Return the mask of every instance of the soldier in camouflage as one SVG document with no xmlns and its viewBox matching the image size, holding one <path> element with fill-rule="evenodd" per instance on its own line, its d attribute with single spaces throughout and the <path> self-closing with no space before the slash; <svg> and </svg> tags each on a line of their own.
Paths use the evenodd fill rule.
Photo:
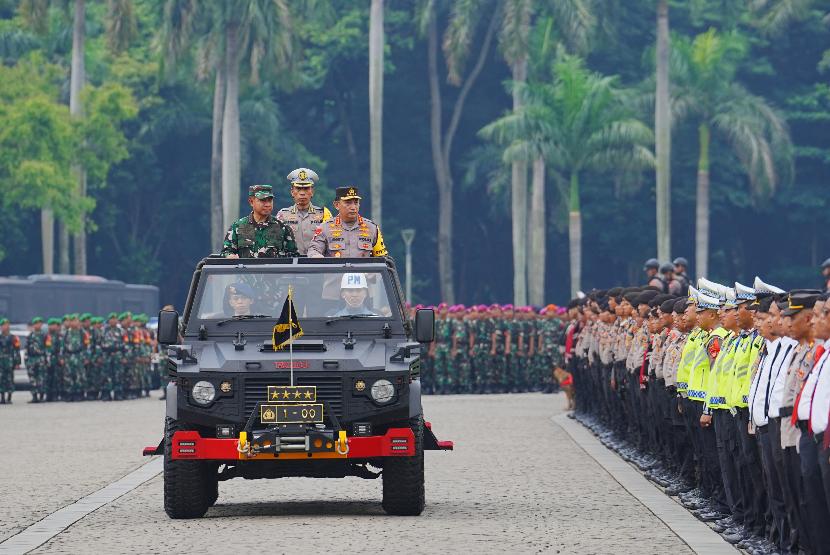
<svg viewBox="0 0 830 555">
<path fill-rule="evenodd" d="M 45 380 L 46 402 L 57 401 L 60 397 L 61 391 L 62 375 L 61 358 L 62 340 L 61 319 L 52 317 L 48 319 L 47 324 L 48 327 L 47 332 L 49 339 L 49 344 L 47 350 L 47 356 L 48 360 Z"/>
<path fill-rule="evenodd" d="M 88 312 L 80 315 L 81 328 L 83 333 L 86 347 L 85 358 L 85 373 L 83 387 L 87 400 L 94 400 L 98 398 L 100 389 L 100 365 L 96 360 L 96 349 L 94 333 L 92 326 L 92 315 Z"/>
<path fill-rule="evenodd" d="M 254 258 L 295 257 L 300 255 L 291 228 L 279 221 L 272 215 L 273 205 L 273 194 L 271 185 L 254 185 L 249 187 L 248 202 L 252 209 L 250 214 L 232 224 L 225 237 L 221 255 L 230 258 Z"/>
<path fill-rule="evenodd" d="M 32 397 L 31 403 L 36 403 L 44 401 L 45 397 L 45 382 L 48 364 L 48 351 L 51 345 L 51 338 L 43 328 L 43 319 L 40 317 L 34 317 L 31 322 L 32 327 L 31 332 L 26 341 L 26 366 L 28 374 Z"/>
<path fill-rule="evenodd" d="M 121 329 L 118 325 L 118 314 L 112 311 L 107 318 L 107 324 L 101 332 L 100 343 L 102 354 L 102 398 L 106 401 L 113 399 L 118 400 L 123 399 L 123 383 L 121 377 L 124 355 L 124 342 Z"/>
<path fill-rule="evenodd" d="M 452 330 L 452 345 L 450 353 L 451 369 L 451 380 L 449 393 L 466 393 L 469 387 L 470 371 L 470 336 L 466 319 L 467 311 L 463 305 L 456 305 L 450 321 Z"/>
<path fill-rule="evenodd" d="M 447 393 L 451 382 L 450 370 L 450 353 L 452 342 L 452 323 L 449 317 L 449 309 L 446 303 L 441 303 L 437 309 L 435 324 L 435 338 L 433 352 L 435 379 L 435 393 L 442 394 Z"/>
<path fill-rule="evenodd" d="M 21 364 L 21 360 L 19 351 L 20 347 L 20 342 L 18 337 L 10 333 L 10 324 L 8 319 L 4 318 L 0 318 L 0 404 L 12 404 L 12 394 L 14 390 L 13 370 Z"/>
<path fill-rule="evenodd" d="M 484 305 L 479 305 L 473 318 L 471 340 L 473 345 L 472 354 L 472 374 L 471 385 L 473 393 L 484 393 L 488 386 L 488 376 L 491 352 L 494 348 L 493 337 L 495 327 L 493 321 L 488 312 L 488 307 Z"/>
<path fill-rule="evenodd" d="M 62 358 L 64 366 L 62 389 L 65 395 L 64 400 L 72 402 L 83 400 L 85 377 L 86 353 L 88 346 L 88 340 L 85 340 L 85 334 L 81 327 L 78 314 L 71 314 L 68 321 L 68 326 L 63 335 L 62 348 Z"/>
</svg>

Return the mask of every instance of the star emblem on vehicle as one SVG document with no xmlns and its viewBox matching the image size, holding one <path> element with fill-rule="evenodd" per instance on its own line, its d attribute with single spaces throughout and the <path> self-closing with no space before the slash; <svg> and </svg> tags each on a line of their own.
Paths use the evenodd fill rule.
<svg viewBox="0 0 830 555">
<path fill-rule="evenodd" d="M 311 399 L 312 397 L 312 395 L 310 391 L 306 391 L 305 394 L 304 393 L 306 399 Z"/>
<path fill-rule="evenodd" d="M 283 398 L 285 399 L 289 399 L 290 395 L 290 394 L 286 389 L 283 393 Z"/>
<path fill-rule="evenodd" d="M 298 390 L 294 392 L 294 399 L 300 399 L 301 395 L 301 392 Z"/>
<path fill-rule="evenodd" d="M 271 398 L 272 400 L 276 400 L 279 398 L 279 394 L 276 390 L 271 393 Z"/>
</svg>

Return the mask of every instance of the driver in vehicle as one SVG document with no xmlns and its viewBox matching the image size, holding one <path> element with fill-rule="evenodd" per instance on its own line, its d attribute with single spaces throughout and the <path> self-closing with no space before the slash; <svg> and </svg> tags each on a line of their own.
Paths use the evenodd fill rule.
<svg viewBox="0 0 830 555">
<path fill-rule="evenodd" d="M 254 292 L 249 284 L 238 282 L 227 286 L 225 294 L 226 303 L 230 310 L 230 316 L 250 315 L 252 306 L 254 299 Z"/>
<path fill-rule="evenodd" d="M 344 302 L 344 306 L 337 311 L 329 315 L 335 317 L 356 315 L 379 316 L 376 312 L 372 311 L 366 304 L 369 292 L 367 280 L 365 274 L 361 273 L 346 273 L 341 277 L 340 295 Z"/>
</svg>

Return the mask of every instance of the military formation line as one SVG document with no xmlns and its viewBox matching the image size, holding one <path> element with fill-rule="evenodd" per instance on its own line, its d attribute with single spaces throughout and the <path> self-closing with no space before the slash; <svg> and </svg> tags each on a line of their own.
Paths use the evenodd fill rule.
<svg viewBox="0 0 830 555">
<path fill-rule="evenodd" d="M 0 319 L 0 404 L 11 404 L 14 388 L 13 371 L 25 363 L 33 403 L 54 401 L 113 400 L 131 399 L 149 395 L 149 391 L 162 387 L 159 364 L 154 363 L 158 351 L 154 333 L 146 327 L 148 319 L 144 314 L 133 315 L 129 312 L 118 313 L 112 312 L 106 318 L 93 316 L 89 313 L 65 315 L 61 318 L 49 318 L 45 323 L 42 317 L 34 317 L 30 323 L 30 334 L 23 340 L 11 333 L 8 319 Z"/>
</svg>

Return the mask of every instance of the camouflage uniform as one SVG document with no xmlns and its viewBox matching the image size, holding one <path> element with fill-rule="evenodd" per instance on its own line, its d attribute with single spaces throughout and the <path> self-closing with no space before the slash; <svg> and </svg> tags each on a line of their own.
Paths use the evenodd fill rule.
<svg viewBox="0 0 830 555">
<path fill-rule="evenodd" d="M 134 325 L 129 331 L 128 336 L 130 357 L 131 363 L 129 367 L 128 389 L 133 397 L 140 397 L 141 393 L 143 370 L 141 349 L 142 351 L 143 336 L 140 329 Z"/>
<path fill-rule="evenodd" d="M 83 329 L 70 328 L 66 330 L 63 336 L 62 347 L 62 358 L 64 362 L 63 373 L 62 391 L 70 396 L 70 400 L 78 400 L 82 395 L 84 391 L 85 381 L 85 374 L 86 351 L 88 344 L 85 340 Z"/>
<path fill-rule="evenodd" d="M 436 386 L 436 392 L 441 394 L 445 393 L 449 393 L 455 378 L 451 375 L 452 369 L 450 353 L 452 341 L 452 336 L 453 324 L 451 319 L 447 316 L 436 320 L 435 325 L 437 343 L 434 352 L 434 362 Z"/>
<path fill-rule="evenodd" d="M 26 346 L 26 366 L 32 393 L 35 400 L 40 400 L 45 393 L 45 382 L 48 364 L 48 352 L 51 345 L 51 338 L 43 328 L 39 331 L 33 331 L 27 339 Z"/>
<path fill-rule="evenodd" d="M 11 394 L 14 390 L 14 369 L 20 365 L 21 361 L 19 350 L 20 348 L 20 342 L 18 337 L 9 333 L 4 333 L 0 335 L 0 397 L 7 394 L 9 402 L 11 402 Z"/>
<path fill-rule="evenodd" d="M 515 317 L 505 320 L 505 329 L 511 333 L 511 353 L 506 356 L 506 361 L 499 385 L 501 392 L 509 392 L 518 390 L 518 379 L 521 379 L 523 372 L 523 359 L 526 347 L 525 345 L 520 352 L 519 345 L 519 337 L 524 338 L 524 331 L 523 322 Z"/>
<path fill-rule="evenodd" d="M 496 338 L 495 349 L 496 355 L 491 357 L 488 374 L 488 381 L 487 392 L 498 392 L 503 391 L 503 386 L 509 357 L 506 355 L 505 344 L 505 339 L 506 333 L 510 327 L 508 321 L 501 317 L 493 317 L 494 331 Z"/>
<path fill-rule="evenodd" d="M 52 322 L 58 326 L 56 329 L 47 332 L 50 339 L 48 349 L 48 362 L 45 381 L 46 397 L 46 401 L 55 401 L 59 399 L 62 393 L 63 373 L 62 347 L 63 341 L 63 335 L 60 326 L 60 321 L 56 318 L 50 320 L 50 326 Z"/>
<path fill-rule="evenodd" d="M 471 380 L 474 393 L 482 393 L 488 388 L 488 379 L 491 363 L 491 337 L 495 328 L 494 321 L 488 317 L 483 316 L 474 322 L 475 343 L 473 349 L 473 358 L 472 363 L 473 371 Z"/>
<path fill-rule="evenodd" d="M 226 234 L 221 253 L 224 257 L 233 254 L 243 258 L 252 258 L 295 257 L 299 255 L 293 233 L 289 227 L 278 220 L 273 216 L 269 216 L 267 221 L 260 223 L 256 222 L 252 213 L 247 216 L 233 223 Z"/>
<path fill-rule="evenodd" d="M 85 353 L 85 374 L 83 387 L 88 399 L 97 399 L 100 391 L 101 372 L 100 365 L 100 354 L 97 350 L 96 340 L 96 333 L 94 328 L 83 326 L 81 330 L 84 335 L 85 344 L 86 348 Z M 91 315 L 84 315 L 81 321 L 91 321 Z"/>
<path fill-rule="evenodd" d="M 100 337 L 100 344 L 102 352 L 102 384 L 103 398 L 108 401 L 113 393 L 116 399 L 120 399 L 123 395 L 123 389 L 122 372 L 124 353 L 124 343 L 122 335 L 122 330 L 116 325 L 108 324 L 103 330 Z"/>
<path fill-rule="evenodd" d="M 453 333 L 456 344 L 456 353 L 453 359 L 453 374 L 455 378 L 454 388 L 453 392 L 458 393 L 467 393 L 470 389 L 470 380 L 471 362 L 469 352 L 469 346 L 470 332 L 467 321 L 463 318 L 452 320 Z"/>
</svg>

